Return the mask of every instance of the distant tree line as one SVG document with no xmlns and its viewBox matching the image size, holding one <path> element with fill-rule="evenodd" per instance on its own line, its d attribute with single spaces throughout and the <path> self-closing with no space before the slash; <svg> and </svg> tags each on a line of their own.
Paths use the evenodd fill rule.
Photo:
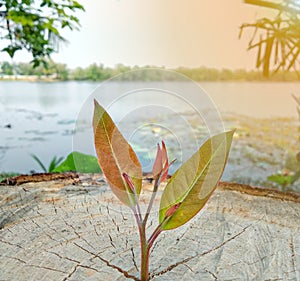
<svg viewBox="0 0 300 281">
<path fill-rule="evenodd" d="M 65 81 L 67 80 L 90 81 L 103 81 L 121 74 L 120 80 L 133 81 L 154 81 L 171 80 L 175 78 L 172 72 L 160 71 L 162 68 L 158 68 L 151 66 L 146 66 L 142 67 L 136 66 L 130 67 L 122 64 L 118 64 L 114 67 L 106 67 L 102 64 L 92 64 L 85 68 L 79 67 L 73 69 L 69 69 L 66 64 L 57 63 L 50 61 L 46 66 L 40 65 L 34 69 L 30 63 L 14 63 L 4 62 L 0 63 L 0 78 L 9 75 L 14 76 L 18 75 L 27 76 L 48 77 L 53 80 Z M 275 75 L 267 78 L 259 70 L 251 70 L 249 71 L 242 69 L 233 70 L 229 69 L 220 69 L 204 67 L 194 68 L 180 67 L 172 70 L 182 74 L 196 81 L 300 81 L 299 73 L 293 72 L 278 71 Z M 157 69 L 157 71 L 146 71 L 148 67 Z"/>
<path fill-rule="evenodd" d="M 62 80 L 68 80 L 70 72 L 66 65 L 67 64 L 55 63 L 52 61 L 48 62 L 47 65 L 41 64 L 39 66 L 35 67 L 30 63 L 10 63 L 6 61 L 5 61 L 1 63 L 0 64 L 0 79 L 2 75 L 14 76 L 18 75 L 31 76 L 35 76 L 40 77 L 44 76 L 53 77 L 53 79 Z"/>
</svg>

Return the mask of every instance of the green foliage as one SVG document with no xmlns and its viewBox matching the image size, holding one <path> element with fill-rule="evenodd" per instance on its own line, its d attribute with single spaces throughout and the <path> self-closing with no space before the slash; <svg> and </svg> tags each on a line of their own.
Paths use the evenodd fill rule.
<svg viewBox="0 0 300 281">
<path fill-rule="evenodd" d="M 7 62 L 4 62 L 0 64 L 1 70 L 2 70 L 2 74 L 7 75 L 20 75 L 31 76 L 31 75 L 39 77 L 45 76 L 46 77 L 52 77 L 53 79 L 60 80 L 64 81 L 69 79 L 69 71 L 66 65 L 67 64 L 56 63 L 51 60 L 47 60 L 47 64 L 45 65 L 42 64 L 34 68 L 32 64 L 25 63 L 21 63 L 11 64 Z"/>
<path fill-rule="evenodd" d="M 37 162 L 43 171 L 43 172 L 47 173 L 48 171 L 49 173 L 54 171 L 55 168 L 62 162 L 63 158 L 63 157 L 56 158 L 58 157 L 55 156 L 53 157 L 47 169 L 44 164 L 43 164 L 39 157 L 34 154 L 31 154 L 32 158 Z"/>
<path fill-rule="evenodd" d="M 271 175 L 267 177 L 268 180 L 275 183 L 279 184 L 282 188 L 284 188 L 288 185 L 292 184 L 293 180 L 293 176 L 290 174 L 277 173 L 272 175 Z"/>
<path fill-rule="evenodd" d="M 252 4 L 257 6 L 270 8 L 278 12 L 274 19 L 264 18 L 259 19 L 254 23 L 243 24 L 240 28 L 240 37 L 245 28 L 250 28 L 254 29 L 252 38 L 250 40 L 248 46 L 248 50 L 256 49 L 257 51 L 256 67 L 262 69 L 263 75 L 267 77 L 270 75 L 270 71 L 276 73 L 281 69 L 286 71 L 295 70 L 299 70 L 300 38 L 300 4 L 298 0 L 282 0 L 280 3 L 275 0 L 245 0 L 244 3 Z"/>
<path fill-rule="evenodd" d="M 0 182 L 1 182 L 6 179 L 19 175 L 18 173 L 0 173 Z"/>
<path fill-rule="evenodd" d="M 84 11 L 83 6 L 76 1 L 72 0 L 22 0 L 18 1 L 14 0 L 0 0 L 0 20 L 1 33 L 0 37 L 2 42 L 5 46 L 1 51 L 8 53 L 10 57 L 14 57 L 15 53 L 20 50 L 24 49 L 31 53 L 33 57 L 32 64 L 37 67 L 40 63 L 47 64 L 45 58 L 49 57 L 54 52 L 58 50 L 59 43 L 67 41 L 61 36 L 60 31 L 65 28 L 72 30 L 80 27 L 79 20 L 75 15 L 78 11 Z"/>
<path fill-rule="evenodd" d="M 197 214 L 203 207 L 216 187 L 220 179 L 227 160 L 230 147 L 232 141 L 233 131 L 222 133 L 214 136 L 205 142 L 193 156 L 182 165 L 170 179 L 162 195 L 160 206 L 159 222 L 163 224 L 167 210 L 176 204 L 180 204 L 177 209 L 176 213 L 162 226 L 164 230 L 176 228 L 184 224 Z"/>
<path fill-rule="evenodd" d="M 33 154 L 31 155 L 34 160 L 38 163 L 42 170 L 46 173 L 55 172 L 59 172 L 59 173 L 72 171 L 82 173 L 101 173 L 101 170 L 99 166 L 98 161 L 96 157 L 91 155 L 87 155 L 79 152 L 73 151 L 68 155 L 64 161 L 62 160 L 65 158 L 61 157 L 57 158 L 56 156 L 53 157 L 47 169 L 38 156 Z"/>
<path fill-rule="evenodd" d="M 103 81 L 113 77 L 117 80 L 128 81 L 172 81 L 173 75 L 166 71 L 162 73 L 161 68 L 155 68 L 158 70 L 149 72 L 143 67 L 129 67 L 122 65 L 116 65 L 114 68 L 106 67 L 102 64 L 93 64 L 85 68 L 78 67 L 72 70 L 68 69 L 65 64 L 56 63 L 51 60 L 47 60 L 47 66 L 41 65 L 34 68 L 31 64 L 25 63 L 16 63 L 12 64 L 8 62 L 4 62 L 0 63 L 2 74 L 7 75 L 35 75 L 39 77 L 46 76 L 59 80 L 73 80 L 82 81 L 86 80 L 95 81 Z M 179 68 L 173 70 L 188 77 L 195 81 L 279 81 L 298 81 L 299 79 L 296 72 L 289 72 L 279 71 L 271 77 L 267 78 L 259 71 L 252 70 L 248 71 L 241 69 L 234 70 L 224 69 L 219 70 L 214 68 L 201 67 L 197 68 L 191 68 L 179 67 Z M 121 74 L 118 78 L 114 76 Z"/>
<path fill-rule="evenodd" d="M 290 189 L 293 184 L 300 178 L 300 153 L 298 150 L 298 152 L 291 154 L 293 153 L 288 153 L 288 154 L 285 161 L 285 167 L 284 171 L 280 171 L 267 177 L 267 181 L 268 180 L 278 185 L 284 190 Z M 296 101 L 297 105 L 297 110 L 299 119 L 300 121 L 300 98 L 299 98 L 294 95 L 292 95 L 293 99 Z M 300 127 L 299 125 L 298 130 L 300 133 Z M 298 136 L 298 140 L 300 141 L 300 136 Z"/>
<path fill-rule="evenodd" d="M 14 73 L 14 66 L 8 62 L 3 62 L 1 65 L 1 72 L 4 74 L 9 75 L 13 75 Z"/>
<path fill-rule="evenodd" d="M 300 177 L 300 170 L 298 166 L 298 170 L 293 171 L 289 170 L 280 171 L 267 177 L 267 180 L 276 184 L 284 191 L 291 190 L 293 190 L 292 186 Z"/>
<path fill-rule="evenodd" d="M 148 239 L 146 236 L 147 221 L 157 193 L 158 188 L 163 180 L 167 179 L 168 171 L 170 166 L 175 161 L 169 162 L 166 147 L 163 141 L 162 146 L 158 145 L 157 153 L 153 168 L 153 174 L 154 182 L 152 195 L 145 214 L 143 218 L 140 208 L 139 197 L 142 186 L 142 174 L 141 165 L 131 146 L 122 135 L 105 109 L 95 101 L 93 121 L 95 147 L 100 165 L 111 188 L 120 201 L 130 207 L 134 214 L 138 227 L 140 240 L 141 254 L 141 259 L 140 280 L 145 281 L 149 280 L 149 259 L 150 251 L 156 239 L 162 231 L 172 229 L 183 225 L 199 212 L 203 207 L 215 189 L 222 175 L 228 156 L 234 131 L 227 132 L 216 135 L 206 141 L 193 156 L 182 165 L 170 179 L 163 193 L 160 203 L 159 224 Z"/>
<path fill-rule="evenodd" d="M 53 170 L 53 172 L 61 172 L 59 173 L 71 171 L 82 173 L 101 173 L 101 170 L 99 166 L 98 161 L 96 157 L 91 155 L 87 155 L 79 152 L 73 151 L 66 158 L 62 163 Z"/>
</svg>

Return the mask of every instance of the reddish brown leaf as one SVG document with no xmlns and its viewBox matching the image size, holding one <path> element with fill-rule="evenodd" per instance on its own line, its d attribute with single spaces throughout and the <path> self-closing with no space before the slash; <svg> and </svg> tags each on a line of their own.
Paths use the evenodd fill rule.
<svg viewBox="0 0 300 281">
<path fill-rule="evenodd" d="M 162 151 L 159 144 L 157 144 L 157 152 L 155 161 L 153 167 L 152 172 L 154 177 L 158 176 L 161 172 L 163 168 L 162 161 Z"/>
<path fill-rule="evenodd" d="M 93 119 L 94 139 L 96 152 L 98 157 L 98 162 L 112 190 L 119 199 L 121 201 L 126 205 L 131 206 L 129 197 L 130 195 L 127 191 L 126 186 L 126 182 L 123 176 L 123 172 L 129 175 L 134 185 L 137 196 L 139 195 L 142 184 L 142 170 L 141 165 L 135 153 L 132 148 L 120 132 L 111 118 L 102 106 L 101 107 L 95 99 L 94 115 Z"/>
</svg>

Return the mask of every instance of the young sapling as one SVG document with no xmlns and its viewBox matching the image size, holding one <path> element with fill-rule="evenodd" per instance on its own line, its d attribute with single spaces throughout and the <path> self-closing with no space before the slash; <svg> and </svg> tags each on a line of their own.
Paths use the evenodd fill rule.
<svg viewBox="0 0 300 281">
<path fill-rule="evenodd" d="M 169 168 L 175 160 L 169 162 L 166 146 L 164 142 L 157 146 L 157 152 L 152 171 L 154 180 L 153 189 L 149 203 L 145 215 L 142 214 L 139 199 L 142 188 L 142 168 L 137 156 L 130 145 L 123 136 L 104 108 L 95 100 L 94 105 L 93 126 L 95 147 L 99 164 L 104 174 L 111 189 L 118 199 L 132 210 L 138 227 L 140 242 L 141 254 L 140 281 L 148 281 L 150 277 L 149 272 L 149 259 L 150 251 L 155 241 L 162 231 L 174 229 L 186 223 L 198 213 L 203 207 L 217 186 L 223 172 L 228 156 L 233 136 L 234 130 L 220 133 L 209 138 L 169 179 L 163 191 L 160 202 L 158 224 L 152 234 L 147 238 L 146 230 L 148 218 L 154 203 L 158 188 L 163 181 L 167 179 Z"/>
</svg>

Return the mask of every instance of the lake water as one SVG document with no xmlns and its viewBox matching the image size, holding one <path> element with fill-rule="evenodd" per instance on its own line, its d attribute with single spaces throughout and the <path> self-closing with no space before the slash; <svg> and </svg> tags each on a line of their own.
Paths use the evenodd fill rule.
<svg viewBox="0 0 300 281">
<path fill-rule="evenodd" d="M 8 172 L 12 171 L 26 173 L 32 170 L 41 171 L 39 167 L 32 158 L 30 154 L 36 154 L 44 163 L 48 164 L 53 156 L 65 156 L 74 149 L 73 138 L 76 121 L 80 115 L 80 120 L 86 122 L 83 116 L 90 120 L 92 115 L 92 107 L 87 106 L 87 103 L 91 104 L 91 96 L 96 97 L 100 103 L 106 106 L 110 105 L 110 112 L 123 129 L 123 133 L 128 135 L 142 153 L 145 148 L 137 142 L 149 137 L 145 131 L 151 131 L 151 145 L 157 143 L 157 139 L 164 134 L 174 135 L 174 138 L 170 137 L 170 149 L 177 147 L 183 148 L 185 141 L 191 142 L 189 136 L 185 133 L 185 129 L 196 134 L 205 132 L 204 128 L 211 113 L 210 109 L 204 110 L 197 126 L 198 133 L 185 126 L 190 122 L 188 110 L 194 108 L 196 93 L 188 94 L 191 90 L 189 83 L 183 82 L 167 82 L 161 83 L 147 82 L 115 82 L 104 84 L 96 92 L 95 89 L 101 84 L 90 82 L 54 82 L 50 83 L 40 82 L 0 81 L 0 172 Z M 291 95 L 300 95 L 300 83 L 230 82 L 201 82 L 200 85 L 212 100 L 211 108 L 215 104 L 221 115 L 228 114 L 240 115 L 258 118 L 289 117 L 297 118 L 296 104 Z M 180 132 L 175 134 L 171 129 L 172 125 L 180 127 Z M 177 89 L 180 93 L 181 99 L 170 94 Z M 75 149 L 79 150 L 84 141 L 80 144 L 75 144 Z M 180 119 L 172 118 L 181 114 L 186 117 Z M 80 131 L 81 122 L 76 125 L 76 130 Z M 166 123 L 161 122 L 158 116 L 162 116 Z M 86 124 L 85 129 L 90 130 L 90 124 Z M 93 153 L 90 147 L 85 152 Z M 143 126 L 141 126 L 138 120 L 142 120 Z M 199 96 L 199 100 L 200 108 L 202 101 Z M 216 121 L 208 121 L 212 123 Z"/>
</svg>

